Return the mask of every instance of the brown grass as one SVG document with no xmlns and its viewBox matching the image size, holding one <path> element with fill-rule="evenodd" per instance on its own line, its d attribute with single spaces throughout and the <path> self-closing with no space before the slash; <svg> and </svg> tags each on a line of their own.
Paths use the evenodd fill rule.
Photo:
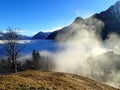
<svg viewBox="0 0 120 90">
<path fill-rule="evenodd" d="M 0 90 L 31 90 L 29 89 L 34 90 L 117 90 L 117 89 L 107 85 L 101 83 L 87 78 L 71 74 L 55 72 L 51 72 L 35 71 L 23 71 L 25 72 L 20 72 L 15 74 L 7 75 L 0 76 Z"/>
</svg>

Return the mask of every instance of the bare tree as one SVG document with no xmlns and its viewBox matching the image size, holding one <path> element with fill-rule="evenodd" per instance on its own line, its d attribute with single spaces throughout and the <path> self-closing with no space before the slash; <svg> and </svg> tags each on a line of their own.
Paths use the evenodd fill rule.
<svg viewBox="0 0 120 90">
<path fill-rule="evenodd" d="M 17 32 L 18 29 L 16 28 L 14 29 L 9 27 L 8 29 L 7 27 L 7 32 L 3 34 L 2 38 L 1 36 L 3 44 L 0 45 L 3 47 L 3 48 L 6 56 L 10 59 L 11 63 L 11 67 L 16 74 L 17 71 L 17 66 L 16 61 L 19 57 L 20 56 L 20 52 L 24 49 L 24 45 L 20 44 L 19 42 L 20 38 L 18 33 Z"/>
</svg>

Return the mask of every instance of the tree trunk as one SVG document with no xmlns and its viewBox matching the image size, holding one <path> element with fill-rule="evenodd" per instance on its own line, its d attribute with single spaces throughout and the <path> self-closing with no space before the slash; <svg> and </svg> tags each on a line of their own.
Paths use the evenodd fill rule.
<svg viewBox="0 0 120 90">
<path fill-rule="evenodd" d="M 13 72 L 16 73 L 17 73 L 17 69 L 16 60 L 14 54 L 12 55 L 13 67 Z"/>
<path fill-rule="evenodd" d="M 17 73 L 17 66 L 18 65 L 14 64 L 13 72 L 16 73 Z"/>
</svg>

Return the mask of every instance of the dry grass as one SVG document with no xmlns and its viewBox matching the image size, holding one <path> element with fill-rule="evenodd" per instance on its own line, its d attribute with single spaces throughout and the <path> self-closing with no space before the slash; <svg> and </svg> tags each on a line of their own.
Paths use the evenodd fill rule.
<svg viewBox="0 0 120 90">
<path fill-rule="evenodd" d="M 34 71 L 23 71 L 25 72 L 15 73 L 17 74 L 6 75 L 0 76 L 0 90 L 118 90 L 112 87 L 101 83 L 87 78 L 71 74 L 55 72 L 50 72 Z"/>
</svg>

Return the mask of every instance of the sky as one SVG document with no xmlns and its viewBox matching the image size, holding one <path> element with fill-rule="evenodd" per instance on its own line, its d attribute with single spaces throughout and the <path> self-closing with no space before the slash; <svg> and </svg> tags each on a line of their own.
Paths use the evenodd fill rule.
<svg viewBox="0 0 120 90">
<path fill-rule="evenodd" d="M 53 31 L 61 28 L 65 26 L 67 26 L 73 22 L 75 18 L 79 16 L 79 17 L 86 18 L 96 13 L 100 13 L 100 12 L 105 10 L 109 8 L 109 7 L 114 4 L 119 0 L 0 0 L 0 31 L 4 31 L 9 27 L 16 28 L 16 27 L 21 29 L 19 30 L 21 34 L 31 36 L 41 31 L 47 32 L 48 31 Z"/>
</svg>

